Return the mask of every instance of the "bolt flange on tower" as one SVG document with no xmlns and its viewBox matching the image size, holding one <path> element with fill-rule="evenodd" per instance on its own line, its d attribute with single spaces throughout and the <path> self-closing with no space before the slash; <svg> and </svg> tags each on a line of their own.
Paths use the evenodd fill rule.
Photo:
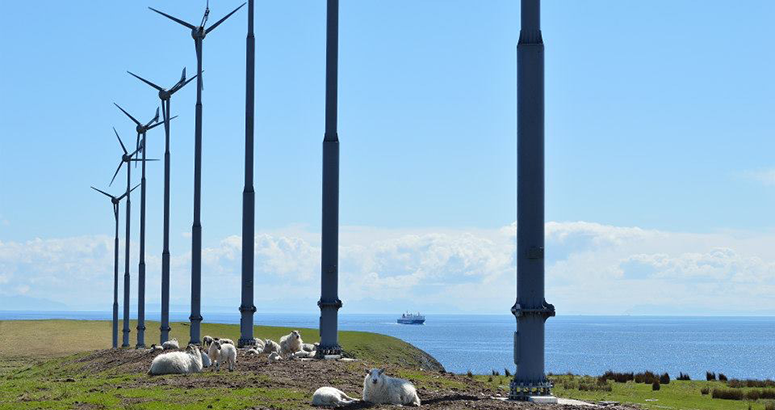
<svg viewBox="0 0 775 410">
<path fill-rule="evenodd" d="M 511 310 L 517 320 L 517 330 L 514 335 L 514 362 L 518 366 L 510 387 L 510 400 L 556 403 L 556 398 L 550 395 L 552 386 L 545 374 L 545 321 L 556 314 L 553 306 L 545 301 L 544 230 L 544 48 L 540 26 L 540 0 L 521 0 L 521 29 L 517 52 L 518 58 L 518 86 L 517 199 L 517 300 Z"/>
</svg>

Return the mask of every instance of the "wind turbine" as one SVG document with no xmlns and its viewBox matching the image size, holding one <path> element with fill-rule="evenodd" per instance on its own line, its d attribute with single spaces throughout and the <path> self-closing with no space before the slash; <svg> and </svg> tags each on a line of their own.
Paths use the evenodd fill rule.
<svg viewBox="0 0 775 410">
<path fill-rule="evenodd" d="M 337 129 L 337 116 L 338 50 L 338 32 L 339 0 L 328 0 L 327 6 L 326 90 L 325 119 L 325 134 L 323 144 L 322 218 L 321 253 L 321 297 L 317 304 L 321 310 L 320 325 L 320 346 L 318 350 L 318 356 L 341 354 L 341 348 L 338 343 L 338 323 L 337 314 L 343 303 L 338 297 L 338 240 L 339 188 L 339 143 Z"/>
<path fill-rule="evenodd" d="M 146 132 L 162 124 L 158 122 L 159 116 L 159 109 L 157 108 L 155 115 L 149 122 L 145 124 L 141 123 L 116 103 L 113 104 L 118 108 L 136 124 L 136 128 L 138 144 L 137 149 L 142 151 L 141 180 L 140 240 L 139 272 L 138 275 L 138 299 L 137 348 L 144 348 L 145 314 L 145 221 L 146 199 L 146 162 L 151 160 L 146 159 Z"/>
<path fill-rule="evenodd" d="M 201 233 L 202 229 L 200 217 L 201 191 L 201 165 L 202 143 L 202 87 L 203 41 L 206 36 L 246 4 L 244 3 L 209 27 L 205 28 L 209 14 L 209 0 L 206 9 L 200 24 L 197 26 L 150 7 L 149 9 L 191 30 L 191 35 L 194 40 L 197 60 L 197 95 L 195 124 L 194 193 L 194 219 L 192 227 L 192 272 L 191 289 L 190 344 L 200 345 L 200 326 L 203 319 L 201 315 Z"/>
<path fill-rule="evenodd" d="M 129 194 L 125 192 L 122 196 L 116 197 L 92 186 L 91 188 L 96 191 L 105 195 L 111 199 L 114 214 L 115 222 L 114 253 L 114 280 L 113 293 L 112 342 L 112 346 L 114 349 L 118 347 L 118 270 L 119 248 L 119 205 L 121 200 Z M 138 187 L 136 186 L 129 191 L 130 193 Z"/>
<path fill-rule="evenodd" d="M 186 80 L 186 70 L 184 67 L 180 80 L 169 89 L 165 89 L 133 73 L 128 71 L 129 74 L 157 90 L 161 103 L 165 135 L 164 174 L 164 204 L 162 270 L 162 274 L 161 281 L 162 285 L 161 308 L 160 344 L 168 340 L 170 328 L 169 325 L 169 290 L 170 268 L 169 233 L 170 191 L 170 129 L 171 97 L 196 77 L 196 75 L 190 79 Z"/>
<path fill-rule="evenodd" d="M 121 160 L 117 169 L 113 176 L 109 185 L 111 186 L 124 163 L 128 164 L 127 165 L 126 206 L 125 250 L 124 294 L 123 303 L 123 328 L 122 347 L 129 347 L 129 307 L 130 285 L 130 245 L 131 217 L 131 167 L 129 163 L 136 160 L 132 158 L 139 150 L 139 148 L 130 154 L 127 150 L 115 128 L 113 128 L 115 134 L 121 146 L 123 153 Z"/>
</svg>

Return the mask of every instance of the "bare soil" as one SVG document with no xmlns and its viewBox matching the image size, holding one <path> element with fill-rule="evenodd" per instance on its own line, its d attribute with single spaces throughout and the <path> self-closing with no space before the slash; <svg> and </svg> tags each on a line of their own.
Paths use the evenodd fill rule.
<svg viewBox="0 0 775 410">
<path fill-rule="evenodd" d="M 265 355 L 257 356 L 246 356 L 243 350 L 239 351 L 236 370 L 227 377 L 204 377 L 200 374 L 186 375 L 147 376 L 147 371 L 153 358 L 160 353 L 140 350 L 101 350 L 77 360 L 83 364 L 82 372 L 88 374 L 103 372 L 122 374 L 135 374 L 139 376 L 116 386 L 116 388 L 133 388 L 147 386 L 167 386 L 183 388 L 279 388 L 291 389 L 307 393 L 310 400 L 314 391 L 321 386 L 333 386 L 353 397 L 360 397 L 366 371 L 375 366 L 361 361 L 347 362 L 328 360 L 286 360 L 270 363 Z M 417 379 L 409 378 L 417 387 L 424 409 L 550 409 L 579 410 L 592 408 L 567 405 L 539 405 L 528 403 L 502 401 L 497 399 L 508 392 L 492 390 L 490 386 L 465 376 L 436 371 L 422 371 Z M 396 406 L 382 405 L 377 406 L 361 402 L 345 408 L 350 409 L 374 408 L 379 409 L 392 409 Z M 403 369 L 387 367 L 386 374 L 398 375 Z M 622 406 L 607 406 L 612 410 L 631 410 L 635 408 Z M 230 373 L 223 366 L 220 373 Z M 212 367 L 203 372 L 215 372 Z"/>
</svg>

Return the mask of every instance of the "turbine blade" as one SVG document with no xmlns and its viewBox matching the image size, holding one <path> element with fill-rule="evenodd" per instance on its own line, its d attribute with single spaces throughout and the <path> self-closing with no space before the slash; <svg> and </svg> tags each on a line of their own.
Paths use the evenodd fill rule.
<svg viewBox="0 0 775 410">
<path fill-rule="evenodd" d="M 159 121 L 159 108 L 157 107 L 154 118 L 145 125 L 145 128 L 147 128 L 152 124 Z"/>
<path fill-rule="evenodd" d="M 163 121 L 152 125 L 146 129 L 150 130 L 160 125 L 163 125 L 164 123 L 164 121 Z M 178 117 L 177 115 L 170 118 L 170 121 Z"/>
<path fill-rule="evenodd" d="M 140 144 L 140 135 L 138 132 L 136 142 L 136 151 L 134 152 L 138 152 L 141 151 L 143 147 Z M 135 164 L 135 169 L 137 166 L 137 164 Z"/>
<path fill-rule="evenodd" d="M 186 68 L 184 68 L 182 74 L 181 78 L 178 83 L 175 84 L 170 90 L 170 95 L 172 95 L 191 81 L 186 79 Z"/>
<path fill-rule="evenodd" d="M 111 186 L 120 170 L 124 162 L 123 160 L 122 160 L 119 165 L 116 171 L 113 176 L 109 185 L 110 186 Z"/>
<path fill-rule="evenodd" d="M 132 116 L 126 111 L 121 107 L 118 104 L 114 103 L 114 105 L 118 108 L 127 116 L 134 122 L 139 126 L 142 125 L 139 121 Z"/>
<path fill-rule="evenodd" d="M 96 188 L 92 186 L 91 187 L 92 189 L 109 197 L 112 199 L 116 198 L 115 197 L 107 193 L 106 192 Z"/>
<path fill-rule="evenodd" d="M 238 7 L 230 13 L 225 16 L 221 19 L 208 28 L 206 29 L 206 33 L 204 34 L 208 34 L 212 31 L 218 26 L 244 6 L 247 3 L 244 3 Z"/>
<path fill-rule="evenodd" d="M 124 153 L 125 154 L 127 154 L 128 153 L 120 137 L 115 128 L 114 126 L 113 128 L 114 132 L 118 140 L 121 145 L 122 149 Z"/>
<path fill-rule="evenodd" d="M 179 82 L 185 82 L 186 78 L 186 67 L 184 67 L 182 71 L 181 78 Z"/>
<path fill-rule="evenodd" d="M 159 161 L 159 159 L 144 159 L 140 158 L 134 159 L 135 158 L 131 159 L 130 160 L 130 161 L 137 162 L 144 162 L 142 161 L 148 162 L 155 161 Z"/>
<path fill-rule="evenodd" d="M 188 28 L 192 30 L 196 29 L 196 27 L 184 21 L 174 17 L 170 15 L 155 9 L 151 7 L 149 7 L 149 9 L 161 15 L 166 17 L 171 20 Z"/>
<path fill-rule="evenodd" d="M 127 195 L 126 191 L 125 193 L 118 197 L 117 200 L 119 201 L 123 199 L 123 198 L 127 196 Z M 138 184 L 130 190 L 129 193 L 133 192 L 136 188 L 140 186 L 142 184 Z"/>
<path fill-rule="evenodd" d="M 135 74 L 129 71 L 126 72 L 143 82 L 159 91 L 163 91 L 163 89 L 159 86 Z"/>
</svg>

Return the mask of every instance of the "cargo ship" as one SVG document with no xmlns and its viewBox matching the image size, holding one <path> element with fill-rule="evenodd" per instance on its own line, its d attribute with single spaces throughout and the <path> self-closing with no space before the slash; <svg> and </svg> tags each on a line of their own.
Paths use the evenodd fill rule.
<svg viewBox="0 0 775 410">
<path fill-rule="evenodd" d="M 415 324 L 417 325 L 424 324 L 425 320 L 425 317 L 419 313 L 415 314 L 411 313 L 404 313 L 401 317 L 397 319 L 397 323 L 402 324 Z"/>
</svg>

